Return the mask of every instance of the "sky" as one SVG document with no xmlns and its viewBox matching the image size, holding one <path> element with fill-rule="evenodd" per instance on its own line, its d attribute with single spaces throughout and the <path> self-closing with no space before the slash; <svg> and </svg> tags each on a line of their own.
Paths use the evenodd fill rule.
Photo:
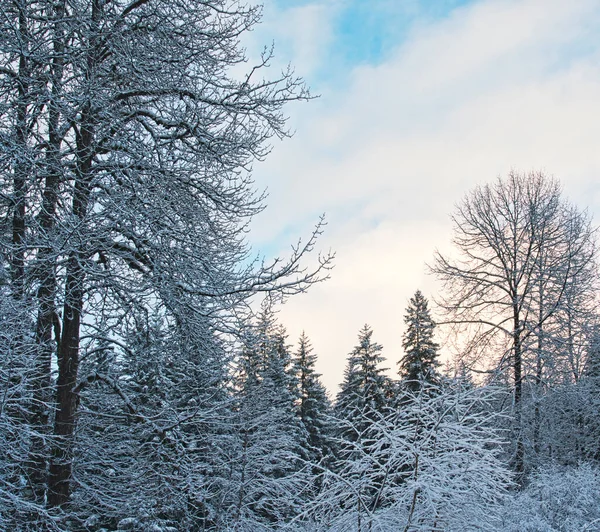
<svg viewBox="0 0 600 532">
<path fill-rule="evenodd" d="M 476 185 L 490 182 L 514 169 L 520 171 L 541 170 L 561 180 L 566 197 L 600 221 L 600 0 L 264 0 L 263 22 L 243 40 L 250 58 L 273 42 L 275 47 L 274 72 L 290 63 L 318 98 L 288 106 L 289 126 L 295 133 L 292 138 L 274 142 L 271 155 L 253 168 L 257 186 L 268 190 L 267 208 L 253 222 L 250 240 L 256 252 L 269 257 L 286 254 L 298 238 L 307 239 L 320 214 L 325 213 L 328 225 L 316 248 L 337 253 L 330 279 L 291 299 L 280 308 L 279 319 L 287 328 L 292 345 L 304 329 L 319 357 L 317 369 L 333 395 L 342 379 L 347 355 L 356 344 L 358 332 L 366 322 L 373 328 L 373 339 L 382 344 L 387 367 L 394 370 L 402 352 L 403 315 L 409 299 L 418 288 L 432 301 L 441 289 L 425 268 L 436 250 L 451 252 L 451 215 L 457 202 Z"/>
</svg>

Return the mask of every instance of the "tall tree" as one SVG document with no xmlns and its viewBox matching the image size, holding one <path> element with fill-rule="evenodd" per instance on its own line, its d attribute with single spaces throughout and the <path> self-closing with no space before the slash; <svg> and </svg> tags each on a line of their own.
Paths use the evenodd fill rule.
<svg viewBox="0 0 600 532">
<path fill-rule="evenodd" d="M 12 296 L 23 304 L 37 293 L 39 303 L 38 320 L 34 334 L 39 348 L 28 353 L 35 361 L 35 372 L 28 381 L 30 400 L 29 410 L 31 433 L 30 451 L 27 461 L 29 485 L 37 501 L 43 501 L 43 496 L 47 458 L 48 425 L 51 399 L 50 376 L 50 355 L 55 346 L 52 328 L 52 305 L 48 291 L 52 285 L 52 273 L 46 270 L 41 261 L 31 268 L 32 251 L 39 245 L 41 229 L 46 230 L 46 205 L 40 195 L 44 178 L 47 174 L 56 130 L 47 118 L 57 116 L 51 98 L 56 92 L 59 61 L 57 57 L 56 38 L 60 25 L 46 24 L 49 19 L 55 19 L 60 12 L 61 2 L 10 0 L 0 6 L 0 113 L 0 185 L 2 192 L 0 203 L 3 230 L 2 247 L 6 254 L 1 259 L 7 263 L 11 276 L 10 291 Z M 34 315 L 36 309 L 28 307 L 27 312 Z"/>
<path fill-rule="evenodd" d="M 293 370 L 298 384 L 299 406 L 299 416 L 308 436 L 306 454 L 309 461 L 318 463 L 331 454 L 331 440 L 329 415 L 330 405 L 326 390 L 320 380 L 320 375 L 316 372 L 315 367 L 317 356 L 313 351 L 308 337 L 303 331 L 299 339 L 298 349 L 293 359 L 294 366 Z"/>
<path fill-rule="evenodd" d="M 285 341 L 285 331 L 275 323 L 275 317 L 269 305 L 262 309 L 256 328 L 247 335 L 247 343 L 241 356 L 241 372 L 240 387 L 237 394 L 237 451 L 233 458 L 233 494 L 229 518 L 234 527 L 253 529 L 269 526 L 280 527 L 300 511 L 305 494 L 311 491 L 311 469 L 307 467 L 303 451 L 307 446 L 307 434 L 298 414 L 295 402 L 296 381 L 289 365 L 290 357 Z"/>
<path fill-rule="evenodd" d="M 192 331 L 196 316 L 207 320 L 209 332 L 232 333 L 248 299 L 258 292 L 294 293 L 322 277 L 320 273 L 303 270 L 301 256 L 313 248 L 320 225 L 304 247 L 297 247 L 288 263 L 261 264 L 251 260 L 244 236 L 249 219 L 262 209 L 263 196 L 255 192 L 248 168 L 268 153 L 267 139 L 287 136 L 282 108 L 287 102 L 309 97 L 301 82 L 288 72 L 270 80 L 260 76 L 271 58 L 268 53 L 243 77 L 231 72 L 245 60 L 238 38 L 260 21 L 259 7 L 240 7 L 236 1 L 149 0 L 140 2 L 91 0 L 23 2 L 16 0 L 1 5 L 0 40 L 1 185 L 2 238 L 8 252 L 2 263 L 10 272 L 11 292 L 17 300 L 26 292 L 36 301 L 30 334 L 38 345 L 31 355 L 38 369 L 29 382 L 31 426 L 29 476 L 37 498 L 52 507 L 65 507 L 71 498 L 73 457 L 76 444 L 76 426 L 81 400 L 97 389 L 82 382 L 81 361 L 111 345 L 120 357 L 125 351 L 129 315 L 161 312 L 169 325 Z M 317 271 L 329 265 L 325 256 Z M 106 385 L 119 398 L 117 388 Z"/>
<path fill-rule="evenodd" d="M 336 399 L 335 408 L 337 418 L 353 423 L 351 429 L 342 431 L 345 437 L 352 441 L 362 438 L 368 429 L 371 422 L 384 413 L 388 403 L 386 395 L 389 380 L 384 373 L 385 369 L 379 365 L 386 360 L 381 354 L 382 346 L 372 340 L 373 331 L 366 323 L 358 334 L 358 344 L 349 355 L 342 385 Z M 358 431 L 354 430 L 358 427 Z"/>
<path fill-rule="evenodd" d="M 336 399 L 334 410 L 336 421 L 336 459 L 332 467 L 334 471 L 342 472 L 349 468 L 353 471 L 356 464 L 365 463 L 362 459 L 364 455 L 368 455 L 377 443 L 386 444 L 381 438 L 380 424 L 389 411 L 388 405 L 389 401 L 388 392 L 391 386 L 381 366 L 385 359 L 381 354 L 382 346 L 372 340 L 373 331 L 366 323 L 359 333 L 358 343 L 349 355 L 343 382 Z M 348 504 L 357 508 L 357 522 L 361 522 L 364 512 L 369 512 L 380 503 L 377 494 L 384 480 L 379 469 L 372 475 L 358 475 L 353 477 L 356 483 L 353 488 L 355 492 Z"/>
<path fill-rule="evenodd" d="M 497 355 L 493 362 L 498 370 L 511 367 L 515 426 L 513 467 L 521 479 L 525 470 L 525 455 L 523 415 L 523 385 L 526 377 L 541 378 L 543 349 L 548 325 L 563 307 L 569 283 L 588 272 L 595 255 L 589 218 L 562 199 L 559 182 L 540 173 L 521 174 L 512 171 L 505 179 L 499 179 L 491 185 L 478 186 L 462 200 L 453 216 L 454 228 L 453 241 L 458 252 L 457 258 L 449 258 L 437 252 L 432 270 L 444 283 L 444 292 L 438 303 L 447 312 L 447 320 L 467 341 L 466 360 L 473 364 L 482 360 L 481 355 L 496 351 Z"/>
<path fill-rule="evenodd" d="M 399 373 L 400 377 L 411 391 L 416 392 L 420 389 L 423 383 L 435 384 L 438 380 L 436 371 L 439 366 L 438 353 L 439 346 L 434 340 L 435 323 L 431 317 L 427 300 L 418 289 L 411 299 L 405 313 L 404 322 L 407 328 L 403 336 L 402 344 L 406 354 L 399 362 Z"/>
</svg>

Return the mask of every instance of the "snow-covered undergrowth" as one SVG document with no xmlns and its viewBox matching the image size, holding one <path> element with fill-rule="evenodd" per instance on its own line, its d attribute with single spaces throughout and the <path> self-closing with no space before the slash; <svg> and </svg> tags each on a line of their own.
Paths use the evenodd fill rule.
<svg viewBox="0 0 600 532">
<path fill-rule="evenodd" d="M 587 464 L 576 467 L 554 467 L 541 469 L 533 475 L 527 487 L 521 492 L 509 499 L 504 509 L 504 516 L 501 530 L 508 532 L 593 532 L 600 530 L 600 469 Z"/>
</svg>

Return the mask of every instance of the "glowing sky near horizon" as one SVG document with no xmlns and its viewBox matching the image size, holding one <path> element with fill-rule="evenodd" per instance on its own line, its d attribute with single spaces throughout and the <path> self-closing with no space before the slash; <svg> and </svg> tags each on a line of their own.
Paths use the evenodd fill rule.
<svg viewBox="0 0 600 532">
<path fill-rule="evenodd" d="M 293 138 L 275 144 L 267 160 L 254 166 L 256 185 L 269 188 L 268 208 L 253 222 L 250 240 L 255 250 L 269 257 L 285 253 L 298 237 L 306 237 L 320 214 L 326 212 L 328 227 L 317 248 L 336 251 L 336 266 L 329 280 L 290 300 L 280 310 L 280 321 L 286 325 L 292 345 L 304 329 L 319 356 L 318 368 L 326 385 L 334 394 L 341 380 L 346 359 L 364 322 L 374 327 L 374 339 L 383 344 L 388 367 L 394 368 L 402 353 L 403 314 L 409 298 L 419 288 L 431 299 L 439 288 L 424 268 L 436 249 L 449 250 L 451 229 L 449 217 L 456 202 L 476 184 L 488 182 L 514 168 L 525 171 L 541 169 L 561 180 L 566 196 L 600 220 L 600 0 L 481 0 L 477 1 L 369 0 L 265 0 L 263 23 L 244 41 L 251 58 L 265 45 L 275 44 L 274 70 L 292 64 L 319 99 L 288 107 L 289 125 L 296 132 Z"/>
</svg>

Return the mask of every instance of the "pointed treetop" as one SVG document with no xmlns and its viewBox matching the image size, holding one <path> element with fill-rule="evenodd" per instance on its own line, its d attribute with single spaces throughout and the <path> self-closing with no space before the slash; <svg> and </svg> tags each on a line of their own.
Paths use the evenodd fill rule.
<svg viewBox="0 0 600 532">
<path fill-rule="evenodd" d="M 404 319 L 407 328 L 403 336 L 402 344 L 406 354 L 399 362 L 399 375 L 413 391 L 417 391 L 423 382 L 435 383 L 437 379 L 437 370 L 439 366 L 438 355 L 439 345 L 434 341 L 435 323 L 430 314 L 427 300 L 418 289 L 409 302 Z"/>
</svg>

